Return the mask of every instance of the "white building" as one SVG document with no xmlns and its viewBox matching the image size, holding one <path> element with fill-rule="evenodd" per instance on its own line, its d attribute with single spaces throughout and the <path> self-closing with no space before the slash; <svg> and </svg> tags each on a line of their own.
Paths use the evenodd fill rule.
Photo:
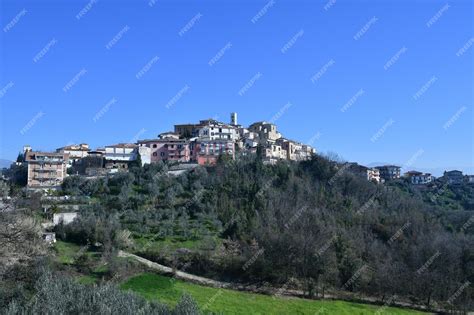
<svg viewBox="0 0 474 315">
<path fill-rule="evenodd" d="M 73 163 L 74 162 L 87 156 L 90 150 L 88 144 L 82 143 L 78 145 L 70 145 L 66 146 L 56 149 L 56 152 L 61 153 L 65 153 L 69 154 L 69 158 L 68 167 L 72 165 Z"/>
<path fill-rule="evenodd" d="M 61 223 L 61 222 L 66 225 L 72 223 L 74 220 L 79 215 L 75 212 L 67 212 L 63 213 L 57 213 L 53 214 L 53 222 L 55 226 Z"/>
<path fill-rule="evenodd" d="M 200 121 L 201 126 L 198 131 L 198 137 L 202 139 L 211 140 L 226 140 L 237 141 L 239 137 L 238 132 L 236 127 L 222 123 L 212 119 Z"/>
<path fill-rule="evenodd" d="M 120 144 L 105 146 L 105 167 L 108 169 L 117 169 L 115 170 L 124 169 L 128 169 L 129 163 L 137 159 L 138 151 L 138 147 L 136 144 L 122 143 L 118 143 Z"/>
</svg>

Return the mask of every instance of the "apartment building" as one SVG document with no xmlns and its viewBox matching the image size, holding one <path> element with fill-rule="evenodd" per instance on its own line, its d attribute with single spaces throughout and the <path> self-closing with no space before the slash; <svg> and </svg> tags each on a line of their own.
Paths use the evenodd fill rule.
<svg viewBox="0 0 474 315">
<path fill-rule="evenodd" d="M 374 167 L 379 170 L 380 174 L 380 178 L 385 181 L 388 181 L 400 178 L 401 168 L 401 167 L 393 165 L 382 165 L 384 166 L 380 166 Z"/>
<path fill-rule="evenodd" d="M 214 165 L 220 157 L 218 156 L 225 154 L 229 156 L 233 159 L 235 158 L 235 143 L 230 140 L 217 140 L 195 139 L 191 144 L 192 160 L 196 162 L 201 165 Z"/>
<path fill-rule="evenodd" d="M 155 163 L 159 161 L 174 161 L 184 163 L 189 162 L 191 158 L 190 142 L 186 139 L 181 139 L 174 137 L 167 137 L 162 134 L 160 139 L 156 139 L 142 140 L 138 141 L 139 148 L 146 147 L 150 148 L 150 163 Z"/>
<path fill-rule="evenodd" d="M 213 119 L 206 120 L 200 120 L 200 128 L 197 136 L 202 139 L 215 140 L 227 140 L 236 141 L 239 137 L 237 128 L 233 126 L 217 121 Z"/>
<path fill-rule="evenodd" d="M 463 181 L 463 171 L 453 170 L 451 171 L 445 171 L 443 175 L 443 179 L 449 184 L 461 184 Z"/>
<path fill-rule="evenodd" d="M 424 173 L 417 171 L 409 171 L 404 174 L 408 179 L 409 179 L 411 184 L 416 185 L 422 185 L 427 184 L 433 181 L 434 177 L 429 173 Z"/>
<path fill-rule="evenodd" d="M 25 157 L 25 161 L 28 165 L 27 187 L 32 188 L 55 188 L 60 186 L 67 174 L 66 170 L 69 158 L 69 154 L 65 153 L 51 152 L 43 152 L 27 151 Z"/>
</svg>

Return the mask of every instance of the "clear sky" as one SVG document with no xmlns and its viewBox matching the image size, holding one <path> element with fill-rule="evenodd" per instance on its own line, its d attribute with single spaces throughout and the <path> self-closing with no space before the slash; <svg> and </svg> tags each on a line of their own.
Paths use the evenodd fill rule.
<svg viewBox="0 0 474 315">
<path fill-rule="evenodd" d="M 399 0 L 266 1 L 98 0 L 29 0 L 1 0 L 0 83 L 1 134 L 0 158 L 14 159 L 24 144 L 30 144 L 34 149 L 51 150 L 67 144 L 85 142 L 95 147 L 153 137 L 172 128 L 173 124 L 191 122 L 211 117 L 227 122 L 231 111 L 239 112 L 239 123 L 246 125 L 256 121 L 273 119 L 286 137 L 314 145 L 319 152 L 335 152 L 347 160 L 368 164 L 374 162 L 390 162 L 414 168 L 457 168 L 470 171 L 474 168 L 473 91 L 474 50 L 473 1 Z"/>
</svg>

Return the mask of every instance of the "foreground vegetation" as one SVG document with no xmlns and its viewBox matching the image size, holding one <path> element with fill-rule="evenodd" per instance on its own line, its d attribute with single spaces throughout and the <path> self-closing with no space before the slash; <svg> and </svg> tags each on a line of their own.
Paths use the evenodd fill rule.
<svg viewBox="0 0 474 315">
<path fill-rule="evenodd" d="M 183 294 L 189 294 L 196 300 L 201 310 L 217 313 L 234 314 L 328 314 L 373 314 L 379 311 L 388 314 L 422 314 L 419 312 L 389 307 L 384 307 L 354 303 L 339 301 L 314 301 L 297 298 L 293 298 L 278 296 L 271 296 L 221 289 L 205 287 L 198 285 L 188 283 L 172 278 L 149 273 L 145 273 L 131 278 L 122 284 L 121 288 L 125 290 L 130 290 L 137 293 L 151 301 L 160 301 L 168 305 L 175 306 Z"/>
</svg>

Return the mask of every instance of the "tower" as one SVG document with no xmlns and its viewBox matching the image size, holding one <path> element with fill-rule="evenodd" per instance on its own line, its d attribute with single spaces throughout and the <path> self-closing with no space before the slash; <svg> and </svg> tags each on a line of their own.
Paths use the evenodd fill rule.
<svg viewBox="0 0 474 315">
<path fill-rule="evenodd" d="M 237 114 L 238 113 L 234 112 L 230 114 L 231 118 L 231 125 L 235 125 L 234 126 L 238 124 L 237 115 Z"/>
</svg>

